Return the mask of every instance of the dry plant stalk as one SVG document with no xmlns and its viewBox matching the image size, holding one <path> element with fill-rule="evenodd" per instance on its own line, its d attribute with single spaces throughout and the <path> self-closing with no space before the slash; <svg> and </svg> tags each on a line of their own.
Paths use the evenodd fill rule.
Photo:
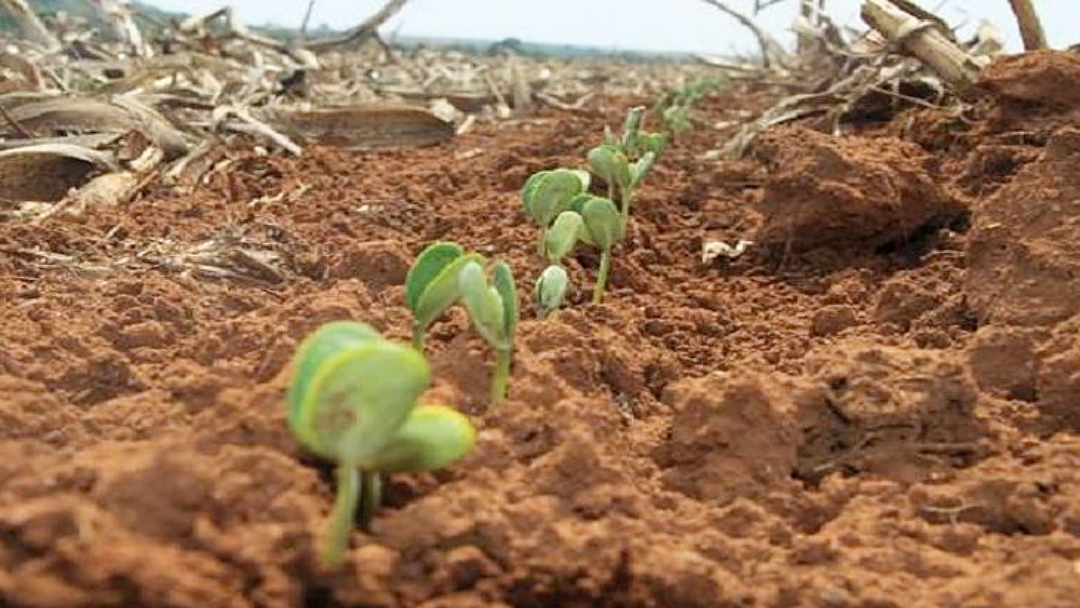
<svg viewBox="0 0 1080 608">
<path fill-rule="evenodd" d="M 889 0 L 864 0 L 861 13 L 863 19 L 888 40 L 913 55 L 927 65 L 944 80 L 962 89 L 972 84 L 986 62 L 984 58 L 975 58 L 947 37 L 934 20 L 920 18 L 904 11 Z"/>
<path fill-rule="evenodd" d="M 141 32 L 135 22 L 134 15 L 126 0 L 90 0 L 90 4 L 94 6 L 104 19 L 112 28 L 118 40 L 129 48 L 131 52 L 140 57 L 149 57 L 153 56 L 152 48 L 146 44 Z"/>
<path fill-rule="evenodd" d="M 377 35 L 377 31 L 380 26 L 400 11 L 408 0 L 388 0 L 382 8 L 344 36 L 330 38 L 306 43 L 306 48 L 314 52 L 323 52 L 338 46 L 349 44 L 358 44 L 371 37 Z"/>
<path fill-rule="evenodd" d="M 1044 31 L 1035 9 L 1030 0 L 1010 0 L 1011 7 L 1017 19 L 1020 31 L 1026 51 L 1048 48 Z"/>
<path fill-rule="evenodd" d="M 731 8 L 718 0 L 703 0 L 703 1 L 733 18 L 753 33 L 757 40 L 761 49 L 763 66 L 769 68 L 782 67 L 786 62 L 786 55 L 782 46 L 766 33 L 754 20 Z"/>
<path fill-rule="evenodd" d="M 0 8 L 6 10 L 19 27 L 27 40 L 42 47 L 51 52 L 59 49 L 61 45 L 57 39 L 47 28 L 25 0 L 0 0 Z"/>
</svg>

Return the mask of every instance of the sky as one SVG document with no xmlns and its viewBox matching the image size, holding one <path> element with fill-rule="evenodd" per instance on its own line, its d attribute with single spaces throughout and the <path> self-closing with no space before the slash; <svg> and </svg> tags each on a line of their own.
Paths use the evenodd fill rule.
<svg viewBox="0 0 1080 608">
<path fill-rule="evenodd" d="M 701 0 L 410 0 L 404 9 L 381 30 L 387 34 L 489 39 L 518 38 L 529 41 L 588 45 L 613 50 L 680 51 L 719 54 L 755 52 L 754 38 L 739 24 Z M 243 20 L 251 24 L 272 23 L 299 27 L 307 0 L 148 0 L 163 8 L 192 13 L 215 9 L 227 3 L 235 7 Z M 1000 28 L 1011 51 L 1021 47 L 1008 0 L 924 0 L 920 3 L 956 26 L 966 25 L 969 32 L 984 18 Z M 1074 0 L 1035 0 L 1051 45 L 1061 47 L 1080 42 L 1080 5 Z M 359 22 L 379 8 L 384 0 L 316 0 L 311 25 L 325 24 L 343 29 Z M 756 19 L 781 41 L 788 44 L 795 38 L 788 30 L 797 9 L 798 0 L 788 0 L 762 12 Z M 829 13 L 842 24 L 862 25 L 858 15 L 859 0 L 826 0 Z M 753 6 L 753 0 L 727 0 L 729 6 L 745 10 Z"/>
</svg>

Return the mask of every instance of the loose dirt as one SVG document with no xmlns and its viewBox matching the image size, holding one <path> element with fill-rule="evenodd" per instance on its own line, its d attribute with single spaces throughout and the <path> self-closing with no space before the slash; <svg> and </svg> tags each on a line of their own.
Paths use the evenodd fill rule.
<svg viewBox="0 0 1080 608">
<path fill-rule="evenodd" d="M 437 380 L 428 397 L 459 407 L 482 429 L 474 455 L 445 472 L 395 478 L 370 535 L 355 531 L 346 568 L 334 574 L 319 569 L 315 550 L 334 491 L 328 467 L 302 453 L 285 428 L 283 396 L 295 344 L 323 321 L 363 319 L 398 340 L 410 334 L 401 286 L 412 257 L 431 240 L 449 239 L 511 262 L 525 293 L 542 267 L 533 252 L 535 230 L 521 213 L 517 190 L 533 170 L 581 162 L 583 153 L 634 99 L 610 99 L 582 113 L 553 112 L 478 130 L 438 147 L 402 152 L 352 153 L 316 146 L 300 160 L 233 150 L 230 163 L 194 194 L 160 190 L 124 207 L 0 222 L 0 605 L 16 607 L 446 607 L 486 606 L 765 607 L 1072 607 L 1080 590 L 1080 282 L 1080 133 L 1067 118 L 1080 112 L 1080 70 L 1071 54 L 1038 54 L 1004 61 L 987 71 L 986 97 L 962 114 L 922 107 L 904 109 L 838 137 L 796 126 L 771 132 L 742 160 L 709 160 L 705 153 L 733 131 L 709 127 L 769 100 L 734 87 L 703 104 L 705 126 L 673 143 L 639 195 L 632 231 L 616 255 L 610 296 L 602 306 L 586 303 L 597 256 L 585 251 L 569 264 L 578 286 L 571 306 L 552 321 L 521 324 L 509 403 L 490 408 L 485 401 L 490 354 L 459 313 L 434 326 L 428 349 Z M 743 258 L 701 265 L 702 242 L 755 240 Z"/>
</svg>

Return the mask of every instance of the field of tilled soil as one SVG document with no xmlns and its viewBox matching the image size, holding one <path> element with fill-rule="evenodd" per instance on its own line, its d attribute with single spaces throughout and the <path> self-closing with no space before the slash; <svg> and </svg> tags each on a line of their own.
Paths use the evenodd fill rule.
<svg viewBox="0 0 1080 608">
<path fill-rule="evenodd" d="M 439 473 L 393 477 L 370 534 L 354 531 L 345 567 L 336 573 L 319 567 L 318 546 L 334 491 L 330 466 L 304 454 L 286 428 L 284 399 L 293 349 L 316 326 L 334 319 L 360 319 L 401 341 L 411 334 L 402 281 L 415 255 L 432 240 L 451 240 L 511 263 L 525 296 L 543 265 L 534 251 L 536 229 L 520 210 L 519 189 L 533 170 L 575 164 L 635 99 L 615 99 L 581 113 L 546 111 L 526 119 L 478 129 L 444 146 L 400 152 L 356 153 L 313 147 L 301 159 L 241 154 L 194 196 L 159 190 L 124 207 L 0 222 L 0 603 L 10 607 L 587 607 L 1067 608 L 1080 602 L 1080 64 L 1076 55 L 1043 53 L 1000 60 L 985 73 L 982 98 L 963 114 L 915 106 L 848 127 L 844 137 L 821 134 L 810 123 L 770 131 L 738 162 L 702 156 L 734 131 L 709 126 L 770 102 L 746 89 L 729 88 L 702 104 L 705 126 L 671 144 L 641 190 L 629 236 L 616 250 L 609 296 L 601 306 L 588 303 L 597 258 L 586 249 L 568 264 L 578 289 L 556 320 L 537 321 L 528 309 L 520 326 L 509 401 L 493 408 L 486 402 L 491 353 L 459 311 L 434 325 L 427 348 L 436 382 L 426 398 L 458 407 L 481 429 L 471 456 Z M 210 280 L 166 254 L 183 248 L 247 267 L 246 280 Z M 739 259 L 701 264 L 703 241 L 755 241 Z"/>
</svg>

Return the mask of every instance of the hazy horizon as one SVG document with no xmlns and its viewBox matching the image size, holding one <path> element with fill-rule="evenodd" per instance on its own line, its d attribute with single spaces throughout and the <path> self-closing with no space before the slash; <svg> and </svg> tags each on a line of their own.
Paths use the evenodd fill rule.
<svg viewBox="0 0 1080 608">
<path fill-rule="evenodd" d="M 514 38 L 541 43 L 587 45 L 613 50 L 674 51 L 724 54 L 754 52 L 757 48 L 753 36 L 731 18 L 700 0 L 668 0 L 661 11 L 659 2 L 607 0 L 547 0 L 541 3 L 518 0 L 411 0 L 402 11 L 385 25 L 382 32 L 423 37 L 473 38 L 496 40 Z M 1020 50 L 1019 35 L 1007 0 L 949 0 L 922 3 L 968 33 L 984 18 L 1000 28 L 1010 50 Z M 306 0 L 279 2 L 260 0 L 231 0 L 245 23 L 299 27 L 307 4 Z M 384 0 L 316 0 L 310 27 L 316 28 L 323 24 L 342 30 L 358 23 L 378 9 Z M 1080 12 L 1050 13 L 1050 0 L 1036 0 L 1051 46 L 1066 46 L 1080 41 Z M 788 45 L 794 38 L 788 30 L 797 10 L 798 0 L 789 0 L 762 12 L 756 19 L 772 34 Z M 193 13 L 216 9 L 226 3 L 221 0 L 143 0 L 165 9 Z M 858 15 L 859 0 L 828 0 L 829 13 L 840 23 L 863 27 Z M 753 3 L 749 0 L 729 0 L 731 7 L 747 10 Z"/>
</svg>

